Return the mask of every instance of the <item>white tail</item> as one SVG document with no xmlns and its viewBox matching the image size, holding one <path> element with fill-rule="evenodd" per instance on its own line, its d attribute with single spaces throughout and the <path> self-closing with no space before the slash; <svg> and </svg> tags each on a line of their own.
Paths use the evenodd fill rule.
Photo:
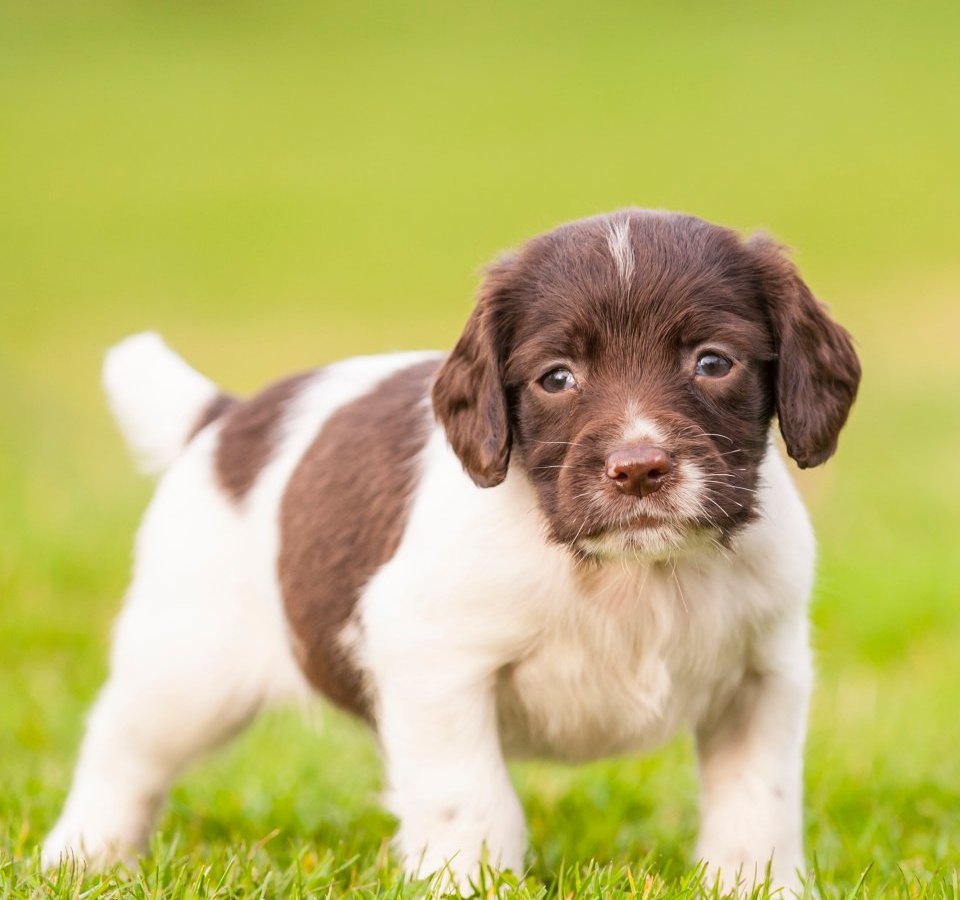
<svg viewBox="0 0 960 900">
<path fill-rule="evenodd" d="M 173 462 L 184 447 L 206 408 L 220 394 L 215 384 L 192 368 L 170 349 L 156 333 L 144 332 L 127 338 L 108 350 L 102 372 L 102 381 L 110 407 L 128 444 L 132 450 L 143 472 L 161 472 Z"/>
</svg>

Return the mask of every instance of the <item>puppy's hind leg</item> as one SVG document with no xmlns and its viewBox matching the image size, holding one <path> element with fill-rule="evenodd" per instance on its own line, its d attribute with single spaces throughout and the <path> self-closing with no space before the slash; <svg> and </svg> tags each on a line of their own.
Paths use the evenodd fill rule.
<svg viewBox="0 0 960 900">
<path fill-rule="evenodd" d="M 42 855 L 44 866 L 55 865 L 61 858 L 71 857 L 99 868 L 117 861 L 130 861 L 145 844 L 158 809 L 172 780 L 194 757 L 228 737 L 249 720 L 255 710 L 248 704 L 230 709 L 213 697 L 203 685 L 190 686 L 184 672 L 176 674 L 168 670 L 152 672 L 121 667 L 113 672 L 91 711 L 72 785 L 62 815 L 45 842 Z M 169 665 L 183 665 L 178 653 L 172 650 Z"/>
<path fill-rule="evenodd" d="M 228 624 L 217 633 L 200 615 L 179 614 L 162 618 L 143 614 L 152 603 L 133 595 L 118 625 L 110 676 L 91 711 L 71 789 L 62 815 L 43 846 L 43 864 L 54 865 L 63 857 L 73 857 L 97 867 L 132 859 L 145 844 L 158 809 L 173 779 L 197 756 L 220 744 L 250 722 L 260 706 L 263 693 L 246 679 L 243 667 L 244 648 L 235 644 Z"/>
<path fill-rule="evenodd" d="M 98 867 L 133 858 L 144 846 L 159 807 L 173 779 L 200 754 L 220 744 L 250 722 L 265 702 L 290 691 L 293 667 L 276 599 L 257 587 L 257 573 L 251 566 L 258 556 L 250 550 L 242 520 L 223 500 L 203 491 L 203 485 L 171 471 L 172 479 L 162 483 L 139 536 L 135 579 L 115 631 L 110 676 L 91 713 L 73 781 L 62 815 L 44 844 L 42 858 L 47 867 L 71 857 Z"/>
</svg>

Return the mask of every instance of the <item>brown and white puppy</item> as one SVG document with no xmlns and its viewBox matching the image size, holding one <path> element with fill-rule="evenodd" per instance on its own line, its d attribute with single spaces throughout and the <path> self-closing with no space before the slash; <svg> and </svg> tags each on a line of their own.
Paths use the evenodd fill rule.
<svg viewBox="0 0 960 900">
<path fill-rule="evenodd" d="M 849 338 L 818 303 L 777 246 L 684 215 L 628 210 L 559 227 L 494 264 L 453 354 L 414 353 L 351 359 L 277 384 L 245 402 L 226 397 L 150 335 L 132 337 L 108 353 L 106 390 L 129 443 L 153 469 L 166 469 L 138 535 L 133 583 L 116 629 L 110 678 L 95 705 L 65 810 L 43 848 L 48 864 L 70 854 L 103 864 L 141 848 L 170 781 L 199 753 L 234 734 L 268 703 L 317 691 L 374 726 L 388 767 L 389 804 L 400 820 L 398 846 L 410 871 L 428 873 L 448 865 L 461 881 L 475 872 L 483 847 L 497 865 L 523 869 L 524 819 L 504 764 L 504 753 L 580 760 L 652 748 L 686 726 L 696 735 L 703 789 L 699 856 L 729 884 L 772 867 L 776 882 L 794 886 L 802 870 L 801 769 L 810 669 L 806 607 L 813 579 L 814 543 L 808 519 L 769 433 L 775 415 L 790 455 L 804 468 L 830 457 L 857 390 L 860 369 Z"/>
</svg>

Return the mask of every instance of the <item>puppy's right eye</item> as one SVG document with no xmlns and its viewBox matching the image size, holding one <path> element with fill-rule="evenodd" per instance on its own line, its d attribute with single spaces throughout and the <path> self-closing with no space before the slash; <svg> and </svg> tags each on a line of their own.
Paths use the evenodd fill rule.
<svg viewBox="0 0 960 900">
<path fill-rule="evenodd" d="M 577 386 L 576 380 L 571 372 L 566 367 L 558 367 L 544 374 L 539 381 L 542 388 L 548 393 L 559 393 L 573 389 Z"/>
</svg>

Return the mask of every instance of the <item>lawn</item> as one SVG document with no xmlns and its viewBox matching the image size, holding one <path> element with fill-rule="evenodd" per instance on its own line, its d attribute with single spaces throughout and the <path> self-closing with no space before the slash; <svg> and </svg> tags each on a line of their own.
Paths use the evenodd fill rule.
<svg viewBox="0 0 960 900">
<path fill-rule="evenodd" d="M 412 3 L 175 3 L 0 0 L 0 897 L 423 896 L 428 885 L 402 882 L 388 846 L 393 823 L 376 803 L 382 776 L 370 736 L 347 719 L 321 708 L 307 722 L 290 712 L 275 713 L 178 783 L 140 871 L 89 877 L 38 870 L 38 845 L 63 800 L 86 709 L 103 678 L 110 627 L 124 590 L 132 536 L 151 484 L 134 474 L 98 389 L 99 358 L 107 344 L 136 329 L 157 328 L 196 365 L 232 390 L 247 391 L 278 375 L 352 353 L 451 344 L 465 317 L 480 265 L 506 246 L 562 220 L 628 204 L 684 209 L 743 229 L 764 226 L 790 244 L 807 279 L 857 337 L 865 371 L 862 393 L 835 460 L 822 470 L 797 474 L 821 538 L 821 566 L 813 611 L 819 671 L 807 755 L 806 844 L 822 897 L 960 897 L 960 366 L 960 264 L 957 217 L 960 201 L 960 6 L 954 3 L 659 4 L 489 3 L 462 9 L 434 0 Z M 521 897 L 694 896 L 689 859 L 696 827 L 696 786 L 689 741 L 681 740 L 648 758 L 612 760 L 576 769 L 532 762 L 513 769 L 530 822 L 529 873 Z"/>
</svg>

